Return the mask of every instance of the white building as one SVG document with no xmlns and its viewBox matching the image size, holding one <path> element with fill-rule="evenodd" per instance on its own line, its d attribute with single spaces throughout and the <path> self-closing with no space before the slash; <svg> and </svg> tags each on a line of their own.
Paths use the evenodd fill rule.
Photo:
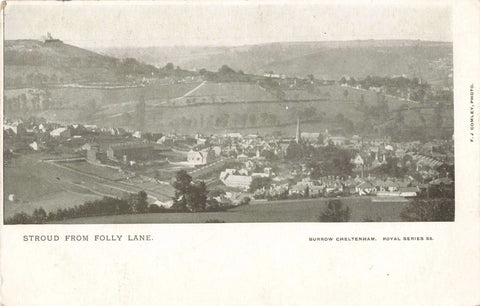
<svg viewBox="0 0 480 306">
<path fill-rule="evenodd" d="M 252 176 L 242 175 L 238 175 L 232 174 L 232 171 L 227 171 L 230 170 L 235 170 L 233 169 L 227 169 L 227 170 L 220 173 L 220 179 L 226 186 L 235 188 L 239 188 L 244 190 L 248 190 L 252 181 Z"/>
<path fill-rule="evenodd" d="M 187 162 L 192 165 L 204 165 L 208 163 L 209 161 L 208 152 L 204 151 L 198 151 L 190 150 L 187 154 Z"/>
</svg>

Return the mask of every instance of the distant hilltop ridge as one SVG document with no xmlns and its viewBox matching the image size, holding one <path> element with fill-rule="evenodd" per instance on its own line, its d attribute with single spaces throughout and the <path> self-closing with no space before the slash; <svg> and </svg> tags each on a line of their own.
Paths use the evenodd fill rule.
<svg viewBox="0 0 480 306">
<path fill-rule="evenodd" d="M 172 63 L 171 66 L 191 71 L 199 71 L 204 68 L 210 71 L 218 71 L 224 64 L 234 70 L 262 76 L 266 74 L 305 78 L 310 75 L 317 79 L 338 80 L 343 77 L 363 78 L 367 76 L 387 76 L 402 75 L 420 78 L 431 84 L 444 84 L 451 78 L 453 67 L 453 47 L 451 42 L 442 42 L 415 40 L 359 40 L 351 41 L 281 42 L 235 47 L 198 47 L 194 46 L 176 47 L 132 47 L 97 49 L 96 52 L 67 44 L 47 33 L 43 40 L 6 40 L 4 46 L 4 61 L 6 69 L 6 75 L 13 83 L 31 73 L 39 73 L 58 79 L 60 83 L 76 82 L 86 80 L 98 82 L 103 81 L 115 81 L 120 76 L 146 70 L 146 75 Z"/>
<path fill-rule="evenodd" d="M 185 69 L 192 70 L 204 68 L 211 71 L 216 71 L 223 65 L 227 65 L 233 69 L 255 74 L 262 75 L 267 72 L 275 74 L 300 77 L 305 77 L 310 74 L 319 79 L 339 79 L 343 76 L 352 76 L 356 78 L 361 78 L 370 75 L 385 76 L 400 75 L 404 74 L 410 77 L 420 77 L 430 82 L 437 81 L 450 73 L 453 66 L 453 42 L 414 40 L 349 40 L 343 41 L 283 42 L 277 42 L 238 46 L 178 46 L 98 48 L 102 53 L 119 58 L 131 57 L 161 67 L 170 62 Z"/>
<path fill-rule="evenodd" d="M 140 63 L 134 60 L 124 61 L 65 43 L 49 34 L 42 40 L 25 39 L 21 40 L 4 40 L 4 58 L 6 86 L 20 87 L 25 86 L 34 86 L 43 83 L 63 84 L 67 83 L 110 82 L 114 83 L 126 80 L 126 75 L 134 73 L 148 75 L 157 70 L 153 66 Z"/>
<path fill-rule="evenodd" d="M 28 67 L 28 70 L 36 71 L 40 71 L 48 69 L 61 68 L 65 70 L 69 68 L 91 68 L 108 66 L 116 60 L 112 57 L 101 55 L 97 53 L 71 45 L 64 43 L 60 39 L 54 38 L 50 35 L 48 35 L 41 40 L 28 39 L 20 40 L 5 40 L 4 47 L 4 60 L 5 66 L 21 66 Z"/>
</svg>

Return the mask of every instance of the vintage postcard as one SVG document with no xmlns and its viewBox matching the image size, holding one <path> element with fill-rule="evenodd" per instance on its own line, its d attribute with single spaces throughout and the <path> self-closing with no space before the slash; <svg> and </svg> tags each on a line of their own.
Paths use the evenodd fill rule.
<svg viewBox="0 0 480 306">
<path fill-rule="evenodd" d="M 118 305 L 146 304 L 257 305 L 381 304 L 396 305 L 472 305 L 480 303 L 480 295 L 472 289 L 480 283 L 478 90 L 479 84 L 479 3 L 474 1 L 331 2 L 257 1 L 94 1 L 60 2 L 4 1 L 2 20 L 3 191 L 1 251 L 2 302 L 6 305 Z M 356 282 L 366 284 L 365 292 L 352 292 Z M 93 287 L 105 281 L 105 293 Z M 32 284 L 32 292 L 20 288 L 21 284 Z"/>
</svg>

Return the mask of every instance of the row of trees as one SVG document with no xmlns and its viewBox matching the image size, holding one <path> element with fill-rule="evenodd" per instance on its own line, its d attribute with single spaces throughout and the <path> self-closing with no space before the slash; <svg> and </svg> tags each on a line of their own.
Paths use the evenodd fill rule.
<svg viewBox="0 0 480 306">
<path fill-rule="evenodd" d="M 6 110 L 17 111 L 32 111 L 52 108 L 56 107 L 55 102 L 52 98 L 51 91 L 47 88 L 40 89 L 30 89 L 15 96 L 5 97 L 4 105 Z"/>
<path fill-rule="evenodd" d="M 400 88 L 410 88 L 421 85 L 424 85 L 428 87 L 427 83 L 415 77 L 411 79 L 406 77 L 401 76 L 395 77 L 389 77 L 371 76 L 369 75 L 363 79 L 356 80 L 354 77 L 350 77 L 348 80 L 343 76 L 339 81 L 340 84 L 346 84 L 351 86 L 360 85 L 363 87 L 379 87 L 386 86 Z"/>
<path fill-rule="evenodd" d="M 248 82 L 252 81 L 251 76 L 246 74 L 241 70 L 237 71 L 234 70 L 227 65 L 223 65 L 223 66 L 219 68 L 217 72 L 208 71 L 205 69 L 200 69 L 199 74 L 203 76 L 206 80 L 216 82 Z"/>
<path fill-rule="evenodd" d="M 233 115 L 228 113 L 223 113 L 216 115 L 212 114 L 206 117 L 202 115 L 198 118 L 188 118 L 184 116 L 177 122 L 172 121 L 172 125 L 181 127 L 192 128 L 196 127 L 201 128 L 213 125 L 214 127 L 218 128 L 237 127 L 241 128 L 246 127 L 257 127 L 261 122 L 261 126 L 274 126 L 280 123 L 276 114 L 264 112 L 259 114 L 247 112 L 243 113 L 238 113 Z"/>
<path fill-rule="evenodd" d="M 78 206 L 62 209 L 58 209 L 57 211 L 48 213 L 42 208 L 35 209 L 32 215 L 23 212 L 15 214 L 13 217 L 6 219 L 5 224 L 38 224 L 50 222 L 66 220 L 66 219 L 95 216 L 145 213 L 151 210 L 157 210 L 155 206 L 149 207 L 147 200 L 147 195 L 143 190 L 135 194 L 127 194 L 121 198 L 105 197 L 101 199 L 87 202 Z"/>
<path fill-rule="evenodd" d="M 248 127 L 271 126 L 275 126 L 281 123 L 276 114 L 268 112 L 256 113 L 252 112 L 234 113 L 236 114 L 224 112 L 216 115 L 212 114 L 207 116 L 201 115 L 198 117 L 189 117 L 183 116 L 178 120 L 172 120 L 169 125 L 178 128 L 200 128 L 211 127 L 212 125 L 217 128 L 243 128 Z M 124 113 L 122 119 L 125 122 L 129 122 L 132 126 L 134 123 L 132 114 Z"/>
<path fill-rule="evenodd" d="M 407 104 L 403 104 L 397 109 L 390 109 L 385 95 L 377 92 L 377 103 L 370 105 L 366 104 L 364 96 L 361 95 L 355 106 L 356 110 L 362 113 L 362 120 L 352 126 L 347 122 L 344 123 L 345 131 L 349 130 L 370 135 L 387 135 L 391 137 L 393 141 L 399 142 L 416 140 L 425 141 L 431 138 L 446 139 L 450 138 L 454 127 L 446 126 L 445 121 L 445 115 L 452 111 L 445 104 L 439 103 L 426 106 L 414 106 Z M 337 121 L 342 118 L 336 118 Z"/>
<path fill-rule="evenodd" d="M 43 208 L 38 208 L 30 215 L 23 212 L 15 214 L 13 217 L 6 219 L 5 224 L 40 224 L 49 222 L 60 221 L 71 218 L 86 217 L 92 216 L 126 214 L 152 212 L 164 212 L 187 211 L 192 212 L 208 210 L 206 194 L 193 190 L 195 188 L 186 191 L 184 203 L 183 198 L 179 197 L 176 204 L 176 208 L 170 209 L 163 209 L 155 205 L 148 206 L 146 199 L 146 193 L 142 191 L 137 194 L 131 194 L 126 197 L 121 199 L 108 197 L 71 208 L 65 209 L 59 209 L 55 212 L 51 212 L 47 214 Z M 455 204 L 454 199 L 438 198 L 440 199 L 417 199 L 409 203 L 402 211 L 400 216 L 403 221 L 414 222 L 439 221 L 454 221 L 455 215 Z M 352 214 L 351 209 L 340 200 L 336 199 L 328 202 L 326 207 L 321 211 L 317 219 L 322 222 L 347 222 L 351 220 Z M 382 221 L 379 217 L 374 219 L 367 217 L 363 221 Z M 182 172 L 184 183 L 188 181 Z M 215 207 L 214 203 L 211 207 Z"/>
<path fill-rule="evenodd" d="M 41 87 L 46 84 L 59 82 L 59 80 L 63 81 L 63 78 L 58 78 L 56 74 L 49 75 L 38 72 L 35 72 L 24 75 L 26 76 L 19 75 L 14 77 L 5 77 L 5 85 L 7 88 L 11 87 L 15 88 L 28 86 L 29 87 Z"/>
<path fill-rule="evenodd" d="M 430 89 L 430 85 L 424 81 L 417 78 L 410 79 L 405 77 L 386 77 L 372 76 L 368 76 L 361 80 L 356 80 L 352 77 L 347 80 L 344 76 L 339 82 L 341 84 L 346 84 L 350 86 L 356 86 L 358 85 L 362 88 L 367 90 L 373 87 L 378 88 L 384 88 L 385 93 L 389 94 L 396 95 L 400 92 L 403 94 L 409 94 L 409 99 L 416 101 L 423 101 Z"/>
</svg>

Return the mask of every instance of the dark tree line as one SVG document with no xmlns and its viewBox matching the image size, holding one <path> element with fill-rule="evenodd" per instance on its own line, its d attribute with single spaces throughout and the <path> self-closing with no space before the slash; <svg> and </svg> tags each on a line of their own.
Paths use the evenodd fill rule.
<svg viewBox="0 0 480 306">
<path fill-rule="evenodd" d="M 115 198 L 106 196 L 101 199 L 87 202 L 81 205 L 73 207 L 61 209 L 58 209 L 54 212 L 50 212 L 47 214 L 43 208 L 39 208 L 35 209 L 32 215 L 23 212 L 17 213 L 12 217 L 5 220 L 5 224 L 38 224 L 76 218 L 109 215 L 131 214 L 138 213 L 145 213 L 151 211 L 149 210 L 155 207 L 149 207 L 147 200 L 147 194 L 143 191 L 133 194 L 128 194 L 120 198 Z"/>
<path fill-rule="evenodd" d="M 414 222 L 436 221 L 440 222 L 445 221 L 454 221 L 455 217 L 455 204 L 454 199 L 441 198 L 439 199 L 416 199 L 408 204 L 402 211 L 400 216 L 403 221 Z M 351 209 L 339 200 L 330 200 L 325 209 L 323 209 L 317 219 L 322 222 L 348 222 L 351 218 L 352 214 Z M 382 221 L 380 217 L 373 218 L 369 217 L 364 218 L 364 222 L 380 222 Z"/>
<path fill-rule="evenodd" d="M 217 72 L 208 71 L 205 69 L 200 69 L 199 74 L 203 76 L 206 80 L 216 82 L 251 82 L 255 79 L 253 75 L 246 74 L 241 70 L 236 71 L 228 66 L 224 65 L 219 68 Z"/>
<path fill-rule="evenodd" d="M 405 207 L 401 213 L 402 220 L 407 221 L 415 221 L 419 222 L 426 221 L 454 221 L 455 217 L 455 203 L 454 199 L 442 198 L 437 199 L 417 199 L 411 202 Z"/>
<path fill-rule="evenodd" d="M 431 86 L 427 83 L 417 78 L 395 77 L 387 77 L 371 76 L 367 76 L 366 78 L 357 81 L 352 77 L 347 80 L 344 76 L 339 82 L 341 84 L 346 84 L 350 86 L 355 86 L 359 85 L 361 88 L 369 90 L 372 87 L 383 88 L 387 94 L 397 95 L 398 91 L 405 93 L 410 93 L 410 99 L 415 101 L 419 101 L 423 102 L 426 96 L 429 91 Z"/>
</svg>

